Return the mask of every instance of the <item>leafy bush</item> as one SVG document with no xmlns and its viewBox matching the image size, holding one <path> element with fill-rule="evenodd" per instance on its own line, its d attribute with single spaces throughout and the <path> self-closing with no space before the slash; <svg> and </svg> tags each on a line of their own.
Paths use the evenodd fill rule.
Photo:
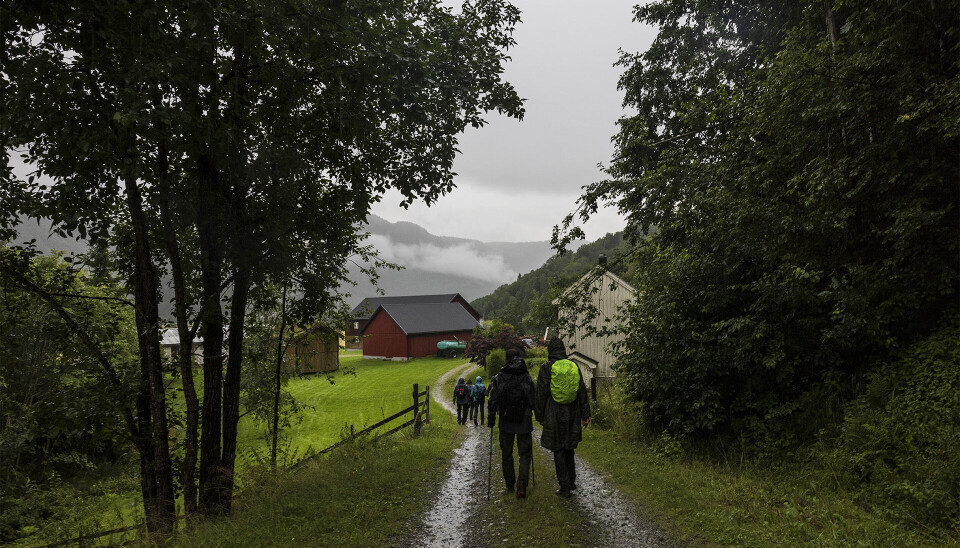
<svg viewBox="0 0 960 548">
<path fill-rule="evenodd" d="M 528 365 L 531 358 L 543 358 L 545 362 L 548 355 L 547 349 L 544 345 L 544 347 L 538 347 L 530 348 L 526 351 L 526 355 L 528 363 Z"/>
<path fill-rule="evenodd" d="M 960 469 L 957 459 L 960 454 L 960 328 L 953 325 L 912 346 L 903 359 L 879 370 L 874 374 L 864 394 L 850 405 L 843 428 L 840 449 L 836 452 L 852 479 L 892 514 L 907 521 L 960 527 Z"/>
<path fill-rule="evenodd" d="M 486 370 L 489 377 L 491 378 L 498 373 L 505 363 L 506 359 L 506 351 L 500 348 L 490 350 L 486 357 Z"/>
<path fill-rule="evenodd" d="M 473 332 L 473 336 L 467 345 L 465 356 L 473 362 L 485 367 L 488 354 L 491 350 L 499 348 L 504 350 L 511 349 L 525 351 L 527 347 L 523 340 L 515 332 L 512 326 L 495 320 L 486 328 L 478 325 Z"/>
<path fill-rule="evenodd" d="M 548 361 L 548 359 L 544 357 L 535 357 L 531 358 L 527 357 L 529 358 L 525 358 L 526 365 L 528 369 L 532 369 L 532 368 L 540 366 Z"/>
</svg>

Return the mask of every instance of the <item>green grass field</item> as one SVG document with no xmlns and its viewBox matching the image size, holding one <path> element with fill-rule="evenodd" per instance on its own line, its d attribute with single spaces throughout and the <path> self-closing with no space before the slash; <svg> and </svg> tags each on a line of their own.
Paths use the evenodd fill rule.
<svg viewBox="0 0 960 548">
<path fill-rule="evenodd" d="M 434 384 L 441 375 L 455 366 L 465 362 L 462 358 L 444 359 L 433 357 L 420 358 L 406 362 L 377 360 L 365 360 L 356 352 L 340 354 L 341 370 L 332 374 L 333 384 L 322 374 L 291 379 L 287 387 L 296 400 L 307 406 L 300 419 L 282 433 L 290 439 L 292 450 L 302 453 L 309 448 L 320 450 L 340 440 L 342 431 L 353 425 L 357 431 L 412 405 L 413 384 L 417 383 L 421 391 Z M 241 420 L 238 443 L 242 451 L 268 448 L 268 424 L 258 423 L 248 416 Z M 390 428 L 401 423 L 391 423 Z"/>
</svg>

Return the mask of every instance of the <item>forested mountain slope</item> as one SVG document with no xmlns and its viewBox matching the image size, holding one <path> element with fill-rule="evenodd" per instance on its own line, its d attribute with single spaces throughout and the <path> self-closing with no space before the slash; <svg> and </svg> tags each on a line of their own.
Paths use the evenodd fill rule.
<svg viewBox="0 0 960 548">
<path fill-rule="evenodd" d="M 551 303 L 558 293 L 588 272 L 598 261 L 600 254 L 612 258 L 624 248 L 623 232 L 608 234 L 591 243 L 583 245 L 575 252 L 551 257 L 540 267 L 521 276 L 514 282 L 500 286 L 492 293 L 470 303 L 487 319 L 500 319 L 516 327 L 517 332 L 529 335 L 540 335 L 545 327 L 551 324 L 556 312 Z M 618 275 L 631 277 L 627 266 L 612 260 L 608 267 Z"/>
</svg>

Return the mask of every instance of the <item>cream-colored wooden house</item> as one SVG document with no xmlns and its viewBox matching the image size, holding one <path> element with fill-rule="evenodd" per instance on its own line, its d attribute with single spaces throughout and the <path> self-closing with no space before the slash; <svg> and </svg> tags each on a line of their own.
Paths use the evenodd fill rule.
<svg viewBox="0 0 960 548">
<path fill-rule="evenodd" d="M 566 290 L 564 297 L 554 302 L 562 307 L 562 301 L 567 300 L 575 293 L 583 297 L 595 307 L 597 313 L 591 323 L 595 329 L 601 329 L 604 325 L 611 326 L 617 321 L 622 308 L 636 297 L 636 289 L 618 276 L 605 269 L 605 257 L 601 257 L 600 272 L 594 271 L 586 275 Z M 580 366 L 585 381 L 591 378 L 602 380 L 610 380 L 616 376 L 613 366 L 615 357 L 611 348 L 611 344 L 622 340 L 623 336 L 598 336 L 590 333 L 584 328 L 578 328 L 573 333 L 561 336 L 569 354 L 569 358 Z M 559 312 L 562 318 L 566 311 L 561 308 Z"/>
</svg>

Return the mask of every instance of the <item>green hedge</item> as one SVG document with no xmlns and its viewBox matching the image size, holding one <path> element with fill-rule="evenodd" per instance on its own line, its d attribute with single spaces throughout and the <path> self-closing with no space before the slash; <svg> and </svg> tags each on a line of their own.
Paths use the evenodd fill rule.
<svg viewBox="0 0 960 548">
<path fill-rule="evenodd" d="M 496 348 L 489 352 L 486 357 L 486 371 L 490 379 L 498 373 L 505 363 L 506 359 L 505 350 L 501 348 Z"/>
</svg>

